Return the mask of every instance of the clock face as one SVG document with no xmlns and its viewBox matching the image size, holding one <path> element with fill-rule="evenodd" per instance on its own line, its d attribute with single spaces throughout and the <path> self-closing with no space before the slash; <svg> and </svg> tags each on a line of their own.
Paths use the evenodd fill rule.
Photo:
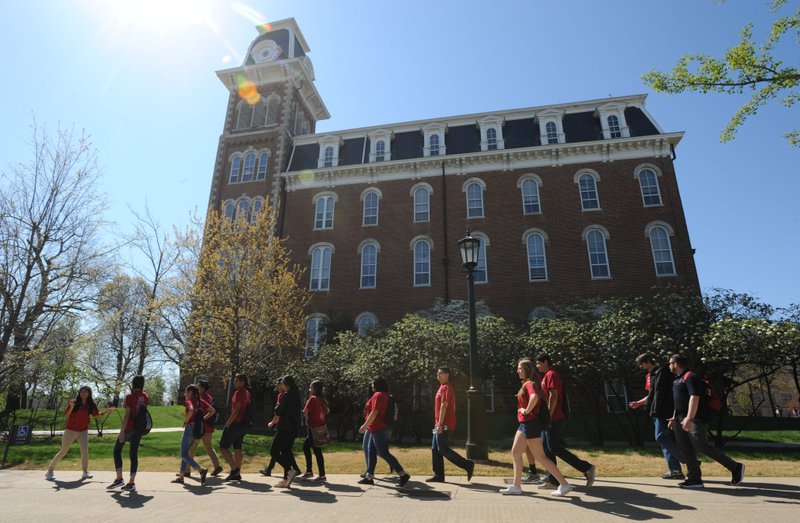
<svg viewBox="0 0 800 523">
<path fill-rule="evenodd" d="M 278 59 L 282 52 L 282 48 L 275 42 L 271 40 L 267 40 L 260 42 L 256 45 L 251 53 L 254 62 L 259 63 L 271 62 Z"/>
</svg>

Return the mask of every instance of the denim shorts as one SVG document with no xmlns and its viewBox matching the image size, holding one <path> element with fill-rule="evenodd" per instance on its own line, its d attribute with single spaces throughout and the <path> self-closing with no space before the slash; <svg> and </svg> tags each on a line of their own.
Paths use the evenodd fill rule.
<svg viewBox="0 0 800 523">
<path fill-rule="evenodd" d="M 526 439 L 532 439 L 541 437 L 542 429 L 541 422 L 537 419 L 519 423 L 518 431 L 523 433 Z"/>
</svg>

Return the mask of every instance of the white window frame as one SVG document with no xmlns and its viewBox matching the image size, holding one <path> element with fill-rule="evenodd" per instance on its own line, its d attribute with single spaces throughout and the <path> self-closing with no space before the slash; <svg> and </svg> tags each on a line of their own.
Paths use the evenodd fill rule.
<svg viewBox="0 0 800 523">
<path fill-rule="evenodd" d="M 485 152 L 491 150 L 501 150 L 505 149 L 505 145 L 502 131 L 505 119 L 502 117 L 493 115 L 489 115 L 477 121 L 480 131 L 481 143 L 480 141 L 481 151 Z M 494 129 L 496 136 L 496 148 L 492 149 L 489 148 L 489 138 L 487 133 L 489 129 Z"/>
<path fill-rule="evenodd" d="M 672 249 L 670 236 L 674 236 L 674 231 L 670 225 L 664 222 L 658 221 L 649 223 L 645 228 L 645 235 L 649 241 L 654 264 L 654 267 L 657 277 L 673 277 L 677 276 L 674 254 Z M 668 273 L 659 273 L 659 264 L 665 264 L 667 261 L 659 259 L 658 253 L 662 253 L 666 252 L 668 256 L 668 261 L 672 271 Z M 658 250 L 654 242 L 653 231 L 663 231 L 666 246 L 660 244 Z"/>
<path fill-rule="evenodd" d="M 244 152 L 244 159 L 242 163 L 242 167 L 240 183 L 249 183 L 254 181 L 256 168 L 257 158 L 256 152 L 251 149 Z"/>
<path fill-rule="evenodd" d="M 410 249 L 412 253 L 413 269 L 413 287 L 428 287 L 432 286 L 432 260 L 433 242 L 428 236 L 416 236 L 410 243 Z M 428 245 L 427 254 L 427 272 L 418 272 L 417 267 L 417 245 L 424 243 Z M 427 282 L 421 283 L 417 283 L 417 275 L 422 275 L 427 274 Z"/>
<path fill-rule="evenodd" d="M 374 187 L 369 187 L 362 192 L 360 197 L 362 204 L 362 227 L 371 227 L 379 225 L 380 201 L 382 198 L 382 192 L 378 189 Z M 376 199 L 375 201 L 374 214 L 374 223 L 367 223 L 368 214 L 367 216 L 367 200 L 370 194 L 374 194 Z"/>
<path fill-rule="evenodd" d="M 462 190 L 465 194 L 466 206 L 466 215 L 467 219 L 481 219 L 485 217 L 484 193 L 486 190 L 486 184 L 481 178 L 471 178 L 462 183 Z M 476 186 L 479 188 L 479 198 L 480 208 L 479 206 L 480 214 L 478 215 L 470 215 L 470 211 L 475 208 L 470 206 L 470 202 L 475 200 L 470 200 L 470 194 L 469 192 L 470 188 Z"/>
<path fill-rule="evenodd" d="M 610 138 L 621 138 L 622 136 L 621 127 L 618 116 L 613 113 L 606 118 L 609 131 Z"/>
<path fill-rule="evenodd" d="M 525 246 L 526 252 L 526 262 L 527 278 L 530 283 L 549 282 L 549 273 L 547 257 L 547 244 L 549 240 L 548 235 L 542 229 L 536 228 L 532 228 L 525 231 L 522 238 L 522 241 Z M 531 261 L 534 256 L 531 253 L 529 241 L 533 236 L 537 236 L 541 238 L 542 246 L 542 251 L 541 255 L 535 254 L 536 259 L 542 258 L 544 266 L 544 278 L 531 278 Z M 535 268 L 539 269 L 542 267 L 537 267 Z"/>
<path fill-rule="evenodd" d="M 610 237 L 608 231 L 604 227 L 597 225 L 590 225 L 584 229 L 582 236 L 587 248 L 587 252 L 590 269 L 591 280 L 607 280 L 612 278 L 612 274 L 610 268 L 610 257 L 607 242 Z M 605 264 L 594 263 L 593 256 L 599 253 L 593 252 L 590 238 L 595 232 L 599 234 L 602 240 L 603 252 L 605 259 Z M 606 269 L 607 275 L 596 276 L 594 267 L 602 267 L 603 265 Z"/>
<path fill-rule="evenodd" d="M 661 175 L 661 170 L 655 166 L 650 164 L 645 164 L 637 167 L 634 171 L 634 177 L 638 180 L 644 208 L 645 207 L 658 207 L 663 206 L 663 198 L 660 190 L 660 186 L 658 179 Z M 655 194 L 645 194 L 645 186 L 642 181 L 642 174 L 646 171 L 651 171 L 653 175 Z M 658 203 L 647 203 L 647 197 L 653 198 L 654 196 L 658 198 Z M 649 186 L 647 187 L 651 188 L 654 186 Z"/>
<path fill-rule="evenodd" d="M 315 358 L 318 353 L 320 348 L 325 344 L 325 339 L 327 336 L 327 327 L 329 323 L 329 319 L 326 314 L 316 313 L 307 317 L 306 321 L 305 350 L 305 359 Z M 314 328 L 313 331 L 313 340 L 310 335 L 311 331 L 310 327 L 313 323 Z"/>
<path fill-rule="evenodd" d="M 335 251 L 333 244 L 326 242 L 320 242 L 313 245 L 309 248 L 308 253 L 311 258 L 309 277 L 309 288 L 310 292 L 326 292 L 330 290 L 332 266 L 332 256 Z M 326 251 L 327 253 L 327 261 L 326 258 Z"/>
<path fill-rule="evenodd" d="M 272 94 L 267 98 L 266 103 L 265 115 L 264 124 L 266 126 L 277 125 L 279 118 L 279 111 L 280 97 L 276 94 Z"/>
<path fill-rule="evenodd" d="M 340 148 L 344 141 L 338 136 L 330 136 L 322 138 L 319 142 L 318 168 L 327 168 L 338 167 L 339 163 L 339 158 Z M 330 158 L 326 158 L 326 152 L 329 147 L 331 148 L 332 154 Z"/>
<path fill-rule="evenodd" d="M 371 312 L 366 311 L 359 314 L 356 318 L 354 322 L 354 326 L 359 335 L 363 337 L 367 336 L 368 332 L 363 331 L 361 323 L 365 320 L 369 320 L 373 323 L 370 329 L 376 329 L 379 325 L 377 316 Z"/>
<path fill-rule="evenodd" d="M 236 202 L 233 200 L 226 200 L 223 204 L 223 214 L 228 220 L 233 220 L 236 210 Z"/>
<path fill-rule="evenodd" d="M 271 152 L 268 150 L 262 150 L 258 152 L 257 157 L 258 166 L 257 168 L 255 181 L 264 181 L 266 178 L 268 168 L 269 160 L 271 156 Z"/>
<path fill-rule="evenodd" d="M 251 216 L 250 217 L 251 223 L 255 224 L 257 220 L 258 214 L 263 211 L 264 205 L 264 199 L 261 197 L 256 197 L 252 199 L 250 211 Z"/>
<path fill-rule="evenodd" d="M 335 210 L 335 204 L 338 200 L 338 196 L 336 192 L 325 191 L 314 195 L 312 201 L 314 208 L 314 230 L 332 230 L 334 226 Z M 322 215 L 322 221 L 320 225 L 320 210 L 319 208 L 320 202 L 323 198 L 325 200 L 323 204 Z M 328 223 L 328 217 L 330 218 Z"/>
<path fill-rule="evenodd" d="M 441 123 L 431 123 L 421 128 L 424 140 L 423 151 L 423 157 L 438 156 L 442 156 L 446 155 L 445 135 L 447 130 L 447 124 Z M 433 136 L 437 136 L 439 141 L 438 154 L 432 154 L 431 141 Z"/>
<path fill-rule="evenodd" d="M 359 255 L 360 265 L 359 289 L 373 289 L 377 287 L 377 273 L 378 255 L 380 252 L 380 243 L 372 239 L 368 239 L 361 242 L 357 251 Z M 372 285 L 364 285 L 364 280 L 365 274 L 364 270 L 365 266 L 365 261 L 366 249 L 371 247 L 375 249 L 375 254 L 374 262 L 372 265 L 374 273 L 372 275 L 374 281 L 373 281 Z"/>
<path fill-rule="evenodd" d="M 536 119 L 539 123 L 540 137 L 540 141 L 543 146 L 549 145 L 562 144 L 566 143 L 566 138 L 563 127 L 563 117 L 566 112 L 562 109 L 547 109 L 536 114 Z M 556 142 L 552 144 L 549 142 L 549 138 L 547 130 L 547 123 L 551 123 L 555 124 L 556 138 Z"/>
<path fill-rule="evenodd" d="M 431 195 L 433 194 L 433 190 L 432 186 L 424 182 L 420 182 L 411 187 L 410 193 L 412 200 L 412 214 L 414 223 L 422 223 L 431 221 Z M 426 213 L 427 215 L 425 219 L 418 219 L 417 212 L 417 198 L 416 194 L 418 189 L 425 189 L 427 192 L 427 201 L 426 203 L 427 209 Z"/>
<path fill-rule="evenodd" d="M 253 108 L 246 100 L 241 100 L 237 106 L 236 113 L 237 111 L 237 118 L 235 130 L 243 130 L 248 129 L 252 126 Z"/>
<path fill-rule="evenodd" d="M 542 185 L 542 181 L 541 177 L 535 174 L 529 173 L 530 174 L 525 174 L 520 177 L 517 182 L 517 186 L 520 190 L 522 202 L 523 215 L 537 215 L 542 214 L 541 193 L 540 189 Z M 526 203 L 525 186 L 527 182 L 533 182 L 535 189 L 535 197 L 536 201 L 535 205 L 539 208 L 534 212 L 527 212 Z"/>
<path fill-rule="evenodd" d="M 574 175 L 574 181 L 577 185 L 579 190 L 579 196 L 581 203 L 581 208 L 582 212 L 593 212 L 602 210 L 600 201 L 598 184 L 600 181 L 600 176 L 596 171 L 589 169 L 581 169 Z M 593 188 L 595 195 L 594 200 L 588 198 L 584 198 L 584 190 L 581 184 L 581 179 L 585 176 L 590 176 L 593 180 Z M 587 203 L 592 201 L 596 201 L 596 207 L 587 207 Z"/>
<path fill-rule="evenodd" d="M 236 203 L 234 219 L 237 221 L 240 219 L 240 212 L 244 210 L 246 212 L 246 216 L 244 216 L 244 221 L 249 221 L 251 217 L 251 211 L 252 207 L 250 198 L 246 196 L 242 196 L 237 199 Z"/>
<path fill-rule="evenodd" d="M 228 183 L 233 184 L 240 183 L 241 179 L 243 158 L 241 153 L 236 153 L 231 156 L 230 160 L 231 164 L 231 168 L 229 172 L 229 176 Z"/>
<path fill-rule="evenodd" d="M 371 163 L 391 161 L 391 142 L 394 136 L 390 130 L 385 130 L 378 130 L 368 133 L 368 137 L 370 142 L 370 151 L 369 162 Z M 381 141 L 384 143 L 384 149 L 383 158 L 380 160 L 377 159 L 378 154 L 377 147 L 377 143 Z"/>
<path fill-rule="evenodd" d="M 609 123 L 609 117 L 614 116 L 618 119 L 620 135 L 618 138 L 630 138 L 630 131 L 626 121 L 624 112 L 627 104 L 620 102 L 608 102 L 597 107 L 595 111 L 595 115 L 600 121 L 604 139 L 608 140 L 617 138 L 612 136 L 612 132 Z"/>
<path fill-rule="evenodd" d="M 473 280 L 476 285 L 481 284 L 481 285 L 489 283 L 488 272 L 488 261 L 487 248 L 491 243 L 488 236 L 484 233 L 479 231 L 475 231 L 470 233 L 472 237 L 479 239 L 478 265 L 473 269 Z M 482 269 L 483 275 L 483 279 L 478 279 L 478 271 Z"/>
</svg>

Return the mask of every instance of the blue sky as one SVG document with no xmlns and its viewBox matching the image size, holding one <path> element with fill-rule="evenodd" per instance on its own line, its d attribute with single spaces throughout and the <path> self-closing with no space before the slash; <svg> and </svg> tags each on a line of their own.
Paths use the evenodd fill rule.
<svg viewBox="0 0 800 523">
<path fill-rule="evenodd" d="M 310 46 L 319 90 L 332 116 L 317 126 L 322 131 L 649 92 L 648 109 L 666 131 L 686 131 L 675 164 L 701 285 L 748 292 L 778 307 L 800 301 L 795 266 L 799 260 L 797 196 L 800 192 L 800 149 L 789 147 L 782 134 L 797 124 L 799 111 L 774 104 L 749 121 L 732 143 L 719 144 L 720 131 L 746 97 L 690 94 L 671 96 L 650 93 L 639 77 L 651 69 L 669 69 L 683 53 L 701 51 L 720 56 L 748 21 L 754 22 L 756 40 L 762 40 L 774 15 L 759 0 L 673 0 L 665 3 L 647 0 L 475 2 L 461 0 L 386 2 L 363 1 L 91 0 L 6 2 L 0 17 L 0 46 L 4 51 L 4 72 L 0 86 L 0 165 L 3 169 L 30 156 L 26 146 L 32 114 L 51 129 L 73 125 L 92 134 L 104 171 L 103 184 L 111 203 L 107 216 L 121 230 L 129 229 L 132 219 L 127 206 L 142 209 L 146 201 L 163 225 L 187 223 L 190 211 L 206 206 L 218 138 L 222 129 L 227 92 L 213 72 L 240 64 L 259 22 L 295 17 Z M 797 44 L 781 51 L 788 63 L 798 64 Z"/>
</svg>

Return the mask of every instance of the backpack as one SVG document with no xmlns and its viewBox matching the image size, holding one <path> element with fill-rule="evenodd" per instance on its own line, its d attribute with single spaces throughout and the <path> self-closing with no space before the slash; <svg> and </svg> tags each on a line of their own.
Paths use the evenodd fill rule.
<svg viewBox="0 0 800 523">
<path fill-rule="evenodd" d="M 389 398 L 385 418 L 385 422 L 388 428 L 394 427 L 398 418 L 399 410 L 398 403 L 392 395 L 389 395 Z"/>
<path fill-rule="evenodd" d="M 219 412 L 217 408 L 216 402 L 212 397 L 212 401 L 208 403 L 212 406 L 215 411 L 215 413 L 206 420 L 206 423 L 213 427 L 218 423 L 220 413 Z"/>
<path fill-rule="evenodd" d="M 193 434 L 194 438 L 198 439 L 203 437 L 205 433 L 205 424 L 204 419 L 205 413 L 202 408 L 199 398 L 196 403 L 195 412 L 193 422 Z"/>
<path fill-rule="evenodd" d="M 722 400 L 711 385 L 708 379 L 700 375 L 698 375 L 704 385 L 704 394 L 706 397 L 706 405 L 712 414 L 719 414 L 722 409 Z M 684 381 L 691 376 L 691 371 L 687 371 L 683 376 Z"/>
<path fill-rule="evenodd" d="M 151 431 L 153 424 L 152 418 L 148 411 L 147 406 L 143 404 L 139 406 L 134 418 L 134 429 L 141 435 L 147 435 Z"/>
</svg>

